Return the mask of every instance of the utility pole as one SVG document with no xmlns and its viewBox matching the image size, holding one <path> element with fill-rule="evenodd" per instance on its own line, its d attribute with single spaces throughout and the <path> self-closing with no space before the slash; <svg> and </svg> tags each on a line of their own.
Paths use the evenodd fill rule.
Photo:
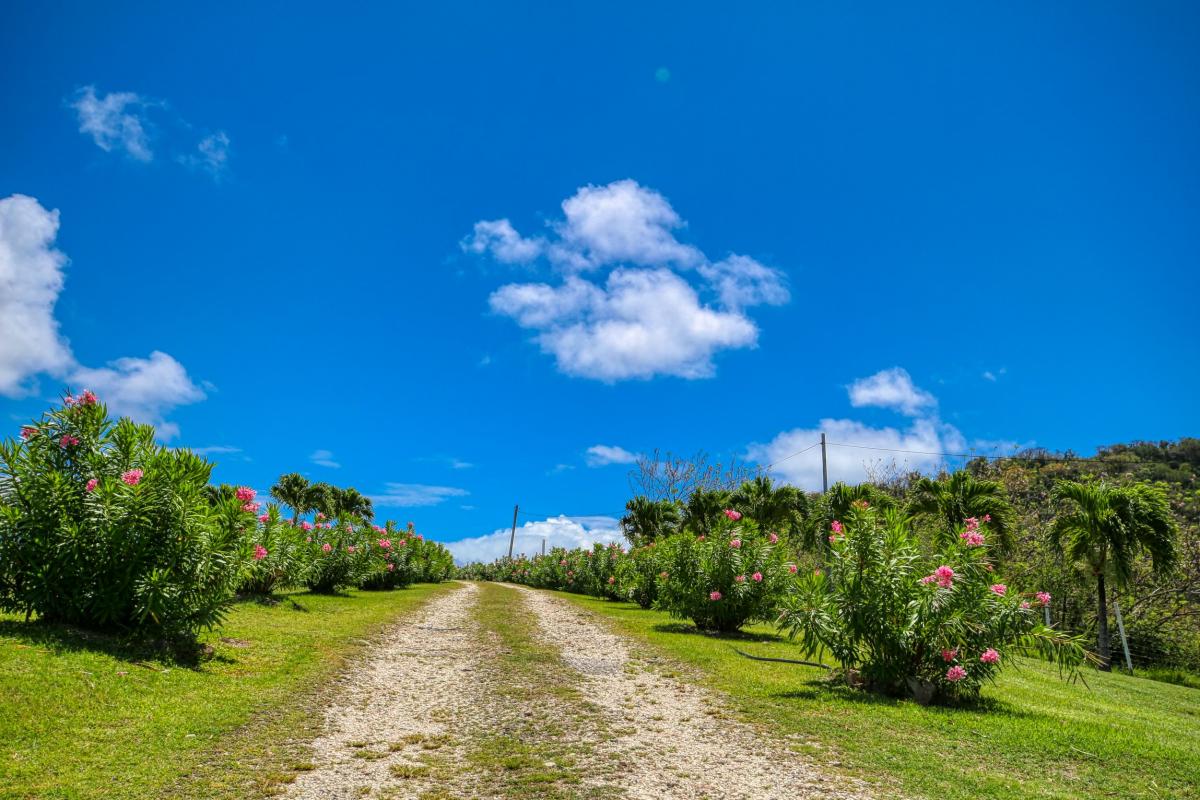
<svg viewBox="0 0 1200 800">
<path fill-rule="evenodd" d="M 512 527 L 512 531 L 510 537 L 510 542 L 508 550 L 508 558 L 511 562 L 513 549 L 515 539 L 515 534 L 517 523 L 519 505 L 514 505 L 514 509 Z"/>
<path fill-rule="evenodd" d="M 826 447 L 826 435 L 822 431 L 820 438 L 822 465 L 823 494 L 827 494 L 828 489 L 827 448 Z"/>
<path fill-rule="evenodd" d="M 542 556 L 545 556 L 546 548 L 546 538 L 543 538 L 542 544 L 542 548 L 541 552 Z"/>
</svg>

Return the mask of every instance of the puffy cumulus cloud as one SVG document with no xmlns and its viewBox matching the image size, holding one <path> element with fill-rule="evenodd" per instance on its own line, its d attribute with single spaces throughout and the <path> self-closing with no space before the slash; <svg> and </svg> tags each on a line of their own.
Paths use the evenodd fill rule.
<svg viewBox="0 0 1200 800">
<path fill-rule="evenodd" d="M 587 448 L 585 460 L 589 467 L 600 467 L 615 464 L 631 464 L 637 461 L 638 455 L 618 446 L 598 445 Z"/>
<path fill-rule="evenodd" d="M 945 463 L 940 453 L 960 453 L 966 446 L 962 434 L 952 426 L 933 419 L 915 419 L 908 428 L 873 427 L 851 419 L 822 419 L 816 428 L 799 428 L 780 433 L 769 442 L 751 444 L 747 451 L 747 459 L 762 464 L 773 464 L 772 475 L 807 490 L 820 490 L 822 486 L 821 451 L 816 447 L 794 456 L 819 441 L 822 432 L 826 433 L 829 482 L 861 483 L 868 478 L 872 466 L 894 463 L 903 470 L 931 471 Z"/>
<path fill-rule="evenodd" d="M 561 203 L 565 219 L 552 225 L 560 239 L 549 247 L 548 254 L 553 261 L 572 269 L 588 269 L 611 264 L 631 264 L 643 266 L 675 265 L 686 268 L 705 262 L 703 254 L 696 248 L 678 241 L 671 231 L 684 227 L 684 221 L 661 194 L 627 178 L 604 186 L 588 185 L 577 190 L 576 194 Z"/>
<path fill-rule="evenodd" d="M 687 225 L 663 195 L 628 179 L 601 186 L 587 185 L 562 202 L 563 218 L 549 222 L 550 232 L 546 237 L 526 238 L 506 219 L 479 221 L 461 245 L 464 251 L 489 256 L 499 262 L 529 264 L 543 257 L 566 275 L 560 283 L 524 283 L 504 285 L 490 296 L 491 308 L 538 332 L 535 340 L 564 373 L 608 381 L 671 375 L 693 379 L 714 375 L 713 355 L 720 350 L 755 346 L 759 329 L 745 313 L 747 307 L 788 303 L 790 295 L 785 274 L 748 256 L 733 254 L 715 263 L 696 247 L 679 241 L 675 233 Z M 609 269 L 607 279 L 586 280 L 581 272 Z"/>
<path fill-rule="evenodd" d="M 153 158 L 148 139 L 143 109 L 149 104 L 139 95 L 131 92 L 112 92 L 101 97 L 97 95 L 94 85 L 80 89 L 71 105 L 76 112 L 80 132 L 91 135 L 96 145 L 107 152 L 119 149 L 137 161 L 150 162 Z"/>
<path fill-rule="evenodd" d="M 470 493 L 462 488 L 421 484 L 399 483 L 386 483 L 384 493 L 370 496 L 374 505 L 384 507 L 412 507 L 437 505 L 451 498 L 466 496 Z"/>
<path fill-rule="evenodd" d="M 692 285 L 670 270 L 620 269 L 612 271 L 603 288 L 575 276 L 557 287 L 541 284 L 514 284 L 502 287 L 490 297 L 492 309 L 515 319 L 520 326 L 538 331 L 535 339 L 543 351 L 553 355 L 563 373 L 610 382 L 665 374 L 691 379 L 709 377 L 715 373 L 713 355 L 723 349 L 752 347 L 757 344 L 758 328 L 741 312 L 719 310 L 702 305 Z"/>
<path fill-rule="evenodd" d="M 544 240 L 523 238 L 515 229 L 508 219 L 479 221 L 475 223 L 472 234 L 460 242 L 460 247 L 466 252 L 480 255 L 489 254 L 498 262 L 510 264 L 531 262 L 541 255 L 544 245 Z"/>
<path fill-rule="evenodd" d="M 530 556 L 541 552 L 544 538 L 547 552 L 554 547 L 574 548 L 579 547 L 590 547 L 597 542 L 603 543 L 624 542 L 617 519 L 610 517 L 573 517 L 562 515 L 539 521 L 529 521 L 517 529 L 513 551 L 514 555 L 522 553 Z M 457 563 L 488 562 L 507 554 L 511 532 L 511 528 L 502 528 L 485 535 L 445 543 Z"/>
<path fill-rule="evenodd" d="M 74 362 L 68 343 L 62 338 L 53 308 L 64 285 L 66 256 L 53 247 L 59 226 L 59 212 L 46 210 L 35 198 L 17 194 L 0 200 L 0 395 L 19 396 L 32 390 L 31 379 L 39 373 L 63 374 Z"/>
<path fill-rule="evenodd" d="M 712 287 L 723 305 L 729 308 L 741 308 L 763 304 L 782 305 L 790 301 L 790 293 L 787 287 L 786 277 L 778 270 L 768 267 L 749 257 L 735 254 L 717 263 L 700 265 L 699 271 Z"/>
<path fill-rule="evenodd" d="M 161 437 L 168 439 L 178 435 L 178 426 L 163 418 L 171 408 L 205 399 L 204 393 L 191 379 L 182 365 L 166 353 L 155 351 L 147 358 L 120 358 L 99 369 L 78 365 L 66 340 L 61 335 L 53 310 L 64 284 L 65 255 L 53 247 L 59 226 L 59 212 L 46 210 L 36 199 L 19 194 L 0 200 L 0 395 L 19 396 L 28 393 L 37 377 L 44 374 L 69 383 L 74 389 L 90 389 L 98 394 L 114 413 L 155 425 Z"/>
<path fill-rule="evenodd" d="M 909 416 L 916 416 L 937 406 L 937 400 L 933 395 L 915 386 L 909 373 L 904 368 L 896 367 L 891 369 L 883 370 L 871 376 L 857 380 L 847 388 L 852 406 L 857 407 L 873 406 L 891 409 Z"/>
<path fill-rule="evenodd" d="M 129 357 L 117 359 L 103 368 L 78 367 L 71 373 L 71 381 L 74 385 L 88 388 L 97 393 L 113 413 L 154 425 L 159 436 L 165 439 L 173 438 L 179 434 L 178 426 L 164 418 L 165 413 L 178 406 L 198 402 L 205 399 L 206 395 L 191 379 L 183 365 L 166 353 L 155 351 L 146 359 Z"/>
</svg>

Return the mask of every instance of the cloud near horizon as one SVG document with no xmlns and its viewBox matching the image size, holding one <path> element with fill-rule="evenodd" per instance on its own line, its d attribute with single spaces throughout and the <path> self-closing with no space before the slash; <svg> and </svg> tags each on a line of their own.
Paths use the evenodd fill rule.
<svg viewBox="0 0 1200 800">
<path fill-rule="evenodd" d="M 615 464 L 632 464 L 636 462 L 639 456 L 621 447 L 597 444 L 588 448 L 586 452 L 585 461 L 589 467 L 600 467 Z"/>
<path fill-rule="evenodd" d="M 602 186 L 586 185 L 562 202 L 563 219 L 550 222 L 548 236 L 524 238 L 507 218 L 475 222 L 472 234 L 459 244 L 465 252 L 490 256 L 499 263 L 532 265 L 542 258 L 565 277 L 558 283 L 513 283 L 499 287 L 489 298 L 490 308 L 534 333 L 533 342 L 554 359 L 561 373 L 608 382 L 668 375 L 690 380 L 715 376 L 714 357 L 719 351 L 757 347 L 759 329 L 744 311 L 756 305 L 781 305 L 791 300 L 785 273 L 738 253 L 714 262 L 694 246 L 678 241 L 674 232 L 686 225 L 664 196 L 627 178 Z M 592 280 L 584 274 L 609 269 L 606 278 Z"/>
<path fill-rule="evenodd" d="M 514 555 L 523 554 L 530 556 L 540 553 L 544 539 L 547 552 L 556 547 L 572 548 L 591 547 L 596 541 L 605 544 L 625 541 L 617 520 L 611 517 L 575 517 L 560 515 L 539 521 L 530 521 L 517 528 L 513 551 Z M 459 565 L 474 562 L 490 562 L 507 554 L 511 528 L 501 528 L 489 534 L 444 543 Z"/>
</svg>

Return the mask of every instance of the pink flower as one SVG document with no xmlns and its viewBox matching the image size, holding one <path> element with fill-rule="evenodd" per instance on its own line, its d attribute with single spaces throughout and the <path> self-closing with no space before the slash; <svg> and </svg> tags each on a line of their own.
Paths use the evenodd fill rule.
<svg viewBox="0 0 1200 800">
<path fill-rule="evenodd" d="M 659 578 L 664 580 L 668 578 L 668 573 L 665 571 L 659 573 Z"/>
<path fill-rule="evenodd" d="M 574 574 L 574 572 L 569 570 L 567 573 L 567 575 L 569 578 L 573 578 Z"/>
<path fill-rule="evenodd" d="M 261 504 L 256 502 L 247 502 L 242 505 L 242 511 L 248 513 L 256 513 L 261 509 Z"/>
<path fill-rule="evenodd" d="M 300 526 L 303 531 L 311 531 L 313 528 L 312 524 L 305 520 L 301 522 Z"/>
<path fill-rule="evenodd" d="M 974 531 L 967 531 L 960 534 L 960 540 L 961 538 L 968 547 L 977 547 L 983 545 L 985 540 L 982 534 Z"/>
<path fill-rule="evenodd" d="M 789 564 L 788 569 L 791 574 L 795 574 L 799 571 L 797 565 L 793 564 Z"/>
<path fill-rule="evenodd" d="M 423 535 L 419 534 L 415 534 L 415 536 L 414 538 L 418 540 L 423 540 Z"/>
<path fill-rule="evenodd" d="M 258 518 L 261 523 L 266 524 L 269 520 L 269 514 L 261 514 Z"/>
<path fill-rule="evenodd" d="M 733 521 L 737 521 L 742 518 L 742 514 L 735 510 L 731 509 L 726 509 L 723 513 L 729 520 Z"/>
<path fill-rule="evenodd" d="M 957 648 L 952 649 L 946 649 L 941 651 L 941 655 L 944 661 L 948 663 L 954 661 L 958 654 Z"/>
<path fill-rule="evenodd" d="M 79 404 L 84 405 L 96 405 L 98 401 L 97 397 L 91 390 L 85 390 L 78 399 Z"/>
<path fill-rule="evenodd" d="M 567 566 L 567 562 L 568 563 L 566 559 L 562 559 L 559 563 L 560 566 L 563 567 Z"/>
<path fill-rule="evenodd" d="M 936 580 L 936 576 L 931 574 L 921 578 L 920 582 L 925 585 L 932 583 Z"/>
<path fill-rule="evenodd" d="M 63 435 L 60 440 L 60 446 L 65 449 L 65 448 L 78 445 L 81 441 L 77 438 L 70 435 Z"/>
<path fill-rule="evenodd" d="M 843 526 L 841 522 L 835 519 L 831 524 L 831 529 L 834 534 L 841 534 L 843 531 Z"/>
<path fill-rule="evenodd" d="M 387 565 L 387 569 L 390 573 L 390 571 L 394 571 L 395 567 L 394 563 L 388 561 Z"/>
<path fill-rule="evenodd" d="M 999 596 L 1005 596 L 1007 589 L 1006 585 L 1002 584 L 995 584 L 990 587 L 990 591 Z"/>
<path fill-rule="evenodd" d="M 1049 592 L 1041 591 L 1036 594 L 1036 598 L 1039 603 L 1044 606 L 1049 604 L 1051 600 L 1051 596 Z"/>
<path fill-rule="evenodd" d="M 734 579 L 736 583 L 744 583 L 746 579 L 744 575 L 738 575 Z"/>
<path fill-rule="evenodd" d="M 356 552 L 356 547 L 352 545 L 350 545 L 346 547 L 347 551 L 347 552 L 352 554 Z"/>
<path fill-rule="evenodd" d="M 778 536 L 774 532 L 768 533 L 768 539 L 769 543 L 774 544 L 778 542 Z"/>
<path fill-rule="evenodd" d="M 956 682 L 964 679 L 967 675 L 966 671 L 961 665 L 954 665 L 948 669 L 945 677 L 947 681 Z"/>
<path fill-rule="evenodd" d="M 396 544 L 401 547 L 406 546 L 407 542 L 407 540 L 402 539 Z"/>
<path fill-rule="evenodd" d="M 253 501 L 256 495 L 256 491 L 248 487 L 240 486 L 235 490 L 235 496 L 239 501 L 248 502 Z"/>
<path fill-rule="evenodd" d="M 382 549 L 387 550 L 391 548 L 391 544 L 390 540 L 386 538 L 379 540 L 378 544 Z"/>
<path fill-rule="evenodd" d="M 983 522 L 988 523 L 990 523 L 991 519 L 990 514 L 985 514 L 983 518 Z"/>
<path fill-rule="evenodd" d="M 718 601 L 722 599 L 722 595 L 720 591 L 715 590 L 709 593 L 710 601 Z"/>
<path fill-rule="evenodd" d="M 740 539 L 734 539 L 730 541 L 730 546 L 735 549 L 740 549 L 742 543 Z"/>
<path fill-rule="evenodd" d="M 321 549 L 326 553 L 332 552 L 332 547 L 330 543 L 323 544 Z"/>
<path fill-rule="evenodd" d="M 415 525 L 414 522 L 410 521 L 408 522 L 407 523 L 407 528 L 410 530 L 414 529 Z"/>
<path fill-rule="evenodd" d="M 1023 601 L 1019 604 L 1021 609 L 1026 609 L 1026 610 L 1031 608 L 1031 604 L 1027 601 Z"/>
<path fill-rule="evenodd" d="M 981 663 L 994 664 L 999 663 L 1000 655 L 995 649 L 989 648 L 981 654 L 980 659 Z"/>
<path fill-rule="evenodd" d="M 973 517 L 965 519 L 966 531 L 969 532 L 973 532 L 977 530 L 979 526 L 979 521 L 976 517 Z"/>
<path fill-rule="evenodd" d="M 309 536 L 307 537 L 306 538 L 306 543 L 310 543 L 312 542 L 312 538 L 313 537 Z"/>
<path fill-rule="evenodd" d="M 67 395 L 64 399 L 64 404 L 68 407 L 74 406 L 78 402 L 76 398 L 71 395 Z"/>
<path fill-rule="evenodd" d="M 95 490 L 98 484 L 98 479 L 92 478 L 87 481 L 87 483 L 85 487 L 85 491 L 89 493 Z"/>
<path fill-rule="evenodd" d="M 705 541 L 706 537 L 702 534 L 697 537 L 697 541 L 700 542 Z M 586 551 L 584 555 L 587 555 Z"/>
<path fill-rule="evenodd" d="M 32 438 L 37 434 L 38 430 L 35 426 L 22 426 L 20 434 L 22 439 L 26 441 Z"/>
<path fill-rule="evenodd" d="M 763 576 L 761 572 L 755 572 L 751 577 L 754 582 L 762 582 Z"/>
<path fill-rule="evenodd" d="M 260 561 L 268 555 L 268 550 L 260 544 L 256 544 L 254 548 L 253 558 L 257 561 Z"/>
<path fill-rule="evenodd" d="M 939 586 L 943 588 L 950 588 L 956 573 L 948 566 L 943 565 L 938 567 L 934 573 Z"/>
<path fill-rule="evenodd" d="M 615 584 L 615 577 L 611 576 L 610 576 L 608 580 L 608 584 L 611 585 Z"/>
<path fill-rule="evenodd" d="M 141 469 L 135 468 L 122 473 L 121 480 L 129 486 L 135 486 L 139 484 L 143 477 L 144 473 Z"/>
</svg>

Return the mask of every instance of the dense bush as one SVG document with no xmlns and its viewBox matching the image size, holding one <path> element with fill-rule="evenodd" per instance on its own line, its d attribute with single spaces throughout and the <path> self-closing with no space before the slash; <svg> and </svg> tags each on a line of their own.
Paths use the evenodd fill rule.
<svg viewBox="0 0 1200 800">
<path fill-rule="evenodd" d="M 656 606 L 675 617 L 690 619 L 702 630 L 735 631 L 750 621 L 775 619 L 779 605 L 795 568 L 786 562 L 776 534 L 760 532 L 757 524 L 729 509 L 710 525 L 707 533 L 696 535 L 686 531 L 669 537 L 658 545 L 657 565 L 661 568 Z"/>
<path fill-rule="evenodd" d="M 304 562 L 302 556 L 302 539 L 299 533 L 288 520 L 282 519 L 277 506 L 271 505 L 267 511 L 258 518 L 259 525 L 251 527 L 247 535 L 250 558 L 238 590 L 239 594 L 258 595 L 268 595 L 277 589 L 300 584 Z M 249 499 L 243 502 L 253 502 Z"/>
<path fill-rule="evenodd" d="M 951 547 L 941 553 L 925 554 L 907 519 L 892 510 L 882 515 L 862 500 L 850 508 L 848 520 L 832 522 L 826 568 L 801 576 L 789 598 L 780 624 L 812 654 L 827 650 L 842 666 L 850 683 L 893 694 L 909 692 L 925 703 L 938 697 L 972 697 L 1016 655 L 1033 651 L 1056 660 L 1073 674 L 1086 655 L 1079 641 L 1041 624 L 1041 608 L 1052 599 L 1044 592 L 1024 596 L 996 581 L 986 523 L 970 518 Z"/>
<path fill-rule="evenodd" d="M 196 455 L 155 445 L 153 428 L 123 419 L 114 424 L 94 395 L 87 391 L 21 429 L 21 439 L 0 443 L 0 608 L 46 619 L 99 628 L 137 628 L 165 636 L 187 635 L 217 624 L 232 599 L 247 557 L 240 529 L 254 522 L 234 499 L 211 504 L 206 493 L 212 465 Z"/>
</svg>

